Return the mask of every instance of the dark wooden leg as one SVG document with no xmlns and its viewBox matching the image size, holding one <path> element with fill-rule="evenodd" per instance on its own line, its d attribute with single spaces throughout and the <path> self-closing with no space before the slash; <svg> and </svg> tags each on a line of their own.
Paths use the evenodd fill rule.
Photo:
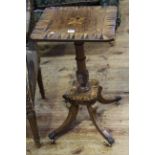
<svg viewBox="0 0 155 155">
<path fill-rule="evenodd" d="M 75 42 L 74 45 L 75 45 L 76 57 L 77 66 L 77 70 L 76 74 L 78 83 L 79 85 L 78 84 L 77 88 L 80 92 L 84 92 L 89 90 L 89 75 L 88 70 L 87 70 L 85 61 L 86 57 L 84 51 L 84 42 Z"/>
<path fill-rule="evenodd" d="M 38 84 L 40 92 L 40 93 L 43 99 L 45 99 L 45 93 L 42 79 L 41 68 L 39 66 L 38 73 Z"/>
<path fill-rule="evenodd" d="M 60 136 L 65 133 L 69 130 L 72 124 L 75 120 L 78 112 L 79 106 L 77 105 L 72 104 L 70 108 L 69 109 L 69 113 L 66 119 L 62 125 L 58 128 L 54 130 L 54 131 L 49 134 L 49 138 L 53 141 L 54 144 L 54 142 L 56 138 L 56 137 Z"/>
<path fill-rule="evenodd" d="M 27 111 L 27 118 L 29 121 L 33 136 L 34 140 L 35 143 L 37 147 L 40 147 L 41 146 L 40 142 L 39 131 L 38 133 L 38 128 L 37 124 L 35 111 L 30 107 L 32 106 L 29 106 L 29 109 Z"/>
<path fill-rule="evenodd" d="M 87 105 L 87 108 L 91 119 L 96 128 L 103 137 L 107 140 L 110 145 L 112 145 L 115 141 L 110 133 L 105 129 L 101 130 L 98 126 L 95 120 L 95 117 L 93 113 L 93 107 L 92 109 L 91 105 Z"/>
<path fill-rule="evenodd" d="M 120 26 L 121 22 L 121 17 L 119 5 L 118 3 L 117 10 L 118 10 L 117 13 L 116 25 L 116 29 Z"/>
<path fill-rule="evenodd" d="M 113 99 L 107 99 L 103 98 L 101 92 L 102 92 L 102 88 L 100 85 L 99 87 L 98 100 L 99 102 L 105 104 L 109 104 L 115 102 L 117 102 L 122 99 L 120 96 L 117 96 Z"/>
</svg>

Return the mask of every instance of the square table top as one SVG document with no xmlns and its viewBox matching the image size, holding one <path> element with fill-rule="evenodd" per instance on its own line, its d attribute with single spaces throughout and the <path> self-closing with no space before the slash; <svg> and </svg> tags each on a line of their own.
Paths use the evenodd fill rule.
<svg viewBox="0 0 155 155">
<path fill-rule="evenodd" d="M 33 30 L 31 35 L 31 39 L 37 41 L 91 41 L 110 41 L 115 39 L 115 31 L 116 23 L 117 11 L 117 7 L 113 6 L 108 6 L 104 7 L 100 6 L 75 6 L 71 7 L 54 7 L 46 8 L 41 16 L 39 20 L 36 24 L 34 30 Z"/>
</svg>

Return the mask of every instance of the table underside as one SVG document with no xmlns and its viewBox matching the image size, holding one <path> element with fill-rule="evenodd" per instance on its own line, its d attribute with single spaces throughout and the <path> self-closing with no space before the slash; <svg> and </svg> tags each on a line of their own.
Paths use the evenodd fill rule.
<svg viewBox="0 0 155 155">
<path fill-rule="evenodd" d="M 31 39 L 41 41 L 80 41 L 110 41 L 115 39 L 115 31 L 116 23 L 117 11 L 117 7 L 113 6 L 102 7 L 100 6 L 81 6 L 77 7 L 54 7 L 46 8 L 43 13 L 40 19 L 35 26 L 35 27 L 31 35 Z"/>
</svg>

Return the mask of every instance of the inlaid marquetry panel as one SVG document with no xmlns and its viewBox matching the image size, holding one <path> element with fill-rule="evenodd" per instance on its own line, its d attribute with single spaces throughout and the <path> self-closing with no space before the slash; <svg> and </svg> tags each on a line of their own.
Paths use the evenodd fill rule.
<svg viewBox="0 0 155 155">
<path fill-rule="evenodd" d="M 69 41 L 80 40 L 90 41 L 97 40 L 104 41 L 113 40 L 115 37 L 115 31 L 117 12 L 117 7 L 113 6 L 102 7 L 100 6 L 85 6 L 87 7 L 81 6 L 83 7 L 54 7 L 46 8 L 43 13 L 39 21 L 36 25 L 31 35 L 31 38 L 35 40 L 50 40 L 48 41 L 61 40 Z"/>
</svg>

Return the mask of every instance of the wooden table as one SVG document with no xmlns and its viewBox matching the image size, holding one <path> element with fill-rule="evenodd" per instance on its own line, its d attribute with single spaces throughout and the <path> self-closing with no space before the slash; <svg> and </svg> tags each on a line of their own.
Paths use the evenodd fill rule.
<svg viewBox="0 0 155 155">
<path fill-rule="evenodd" d="M 64 96 L 65 101 L 70 103 L 69 113 L 66 119 L 62 125 L 58 128 L 49 134 L 49 138 L 54 142 L 56 138 L 64 133 L 70 129 L 71 125 L 75 120 L 79 109 L 79 105 L 83 105 L 87 106 L 88 111 L 92 121 L 97 129 L 100 133 L 109 143 L 111 145 L 115 142 L 110 132 L 108 132 L 105 128 L 101 130 L 96 123 L 95 118 L 94 110 L 92 106 L 97 100 L 101 103 L 105 103 L 118 102 L 122 97 L 118 96 L 113 99 L 107 99 L 103 98 L 101 94 L 102 88 L 97 80 L 89 80 L 89 73 L 86 67 L 85 61 L 86 57 L 84 51 L 84 42 L 89 42 L 93 41 L 102 42 L 109 42 L 115 40 L 115 32 L 117 12 L 117 7 L 113 6 L 104 7 L 98 6 L 96 7 L 92 6 L 86 7 L 82 6 L 80 7 L 56 7 L 46 8 L 43 13 L 40 19 L 36 25 L 31 35 L 31 39 L 36 42 L 45 41 L 54 42 L 52 41 L 57 41 L 61 42 L 62 41 L 66 42 L 67 41 L 74 42 L 76 54 L 77 70 L 76 72 L 77 82 Z"/>
</svg>

